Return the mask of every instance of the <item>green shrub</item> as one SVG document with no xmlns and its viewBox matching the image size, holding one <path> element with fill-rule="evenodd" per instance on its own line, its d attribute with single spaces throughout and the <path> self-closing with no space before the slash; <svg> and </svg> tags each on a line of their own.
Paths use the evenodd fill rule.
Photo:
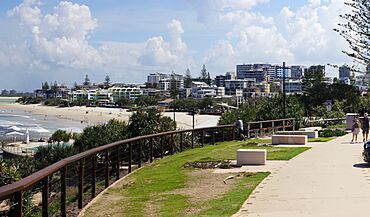
<svg viewBox="0 0 370 217">
<path fill-rule="evenodd" d="M 346 134 L 344 130 L 336 129 L 325 129 L 321 131 L 319 131 L 319 136 L 322 137 L 335 137 L 342 136 Z"/>
</svg>

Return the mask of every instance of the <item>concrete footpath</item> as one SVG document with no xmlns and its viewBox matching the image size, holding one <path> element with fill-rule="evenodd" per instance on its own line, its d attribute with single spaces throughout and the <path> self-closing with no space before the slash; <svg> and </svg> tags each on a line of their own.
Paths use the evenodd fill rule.
<svg viewBox="0 0 370 217">
<path fill-rule="evenodd" d="M 292 160 L 282 168 L 274 172 L 262 182 L 255 190 L 239 211 L 234 217 L 247 216 L 258 217 L 290 217 L 313 216 L 323 217 L 340 216 L 369 216 L 368 211 L 370 204 L 370 177 L 369 166 L 363 163 L 361 155 L 363 147 L 363 143 L 350 144 L 351 135 L 349 134 L 326 143 L 322 143 L 315 145 L 309 150 L 303 153 Z"/>
</svg>

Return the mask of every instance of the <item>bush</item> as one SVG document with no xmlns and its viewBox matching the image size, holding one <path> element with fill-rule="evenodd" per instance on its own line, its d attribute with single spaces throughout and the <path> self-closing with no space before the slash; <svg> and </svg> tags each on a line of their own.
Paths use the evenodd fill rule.
<svg viewBox="0 0 370 217">
<path fill-rule="evenodd" d="M 346 134 L 345 131 L 338 129 L 325 129 L 321 131 L 319 131 L 319 136 L 322 137 L 335 137 L 342 136 Z"/>
<path fill-rule="evenodd" d="M 52 135 L 49 140 L 49 143 L 56 142 L 59 144 L 61 141 L 65 142 L 65 143 L 69 141 L 72 137 L 71 133 L 67 133 L 66 131 L 62 130 L 59 130 L 55 131 Z"/>
<path fill-rule="evenodd" d="M 127 126 L 126 122 L 113 119 L 108 122 L 109 123 L 104 124 L 100 124 L 95 126 L 90 126 L 85 128 L 82 133 L 75 138 L 74 147 L 78 150 L 82 152 L 83 151 L 103 145 L 118 141 L 127 138 Z"/>
<path fill-rule="evenodd" d="M 77 153 L 76 151 L 72 145 L 60 144 L 49 144 L 51 145 L 40 146 L 38 147 L 34 156 L 34 158 L 38 163 L 39 165 L 39 169 L 41 169 L 59 161 L 63 159 L 73 155 Z"/>
<path fill-rule="evenodd" d="M 47 99 L 44 103 L 45 106 L 58 106 L 61 102 L 61 100 L 60 99 L 52 98 L 51 99 Z"/>
</svg>

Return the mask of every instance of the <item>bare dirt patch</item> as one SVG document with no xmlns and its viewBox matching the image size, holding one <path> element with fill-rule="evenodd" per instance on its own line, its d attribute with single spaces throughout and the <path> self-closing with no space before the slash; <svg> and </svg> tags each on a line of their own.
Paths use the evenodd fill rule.
<svg viewBox="0 0 370 217">
<path fill-rule="evenodd" d="M 172 193 L 185 195 L 190 197 L 190 201 L 195 204 L 200 203 L 217 198 L 228 192 L 241 177 L 234 173 L 233 174 L 229 173 L 221 174 L 211 173 L 214 171 L 211 169 L 204 169 L 200 170 L 195 170 L 188 173 L 187 186 L 188 187 L 171 192 Z M 233 179 L 224 180 L 227 178 L 233 176 Z"/>
<path fill-rule="evenodd" d="M 131 177 L 127 177 L 103 194 L 101 196 L 97 201 L 93 203 L 93 205 L 88 208 L 83 215 L 85 217 L 118 217 L 122 216 L 122 205 L 120 204 L 125 204 L 125 201 L 129 201 L 128 200 L 120 191 L 120 189 L 125 188 L 127 188 L 133 185 L 134 181 Z"/>
</svg>

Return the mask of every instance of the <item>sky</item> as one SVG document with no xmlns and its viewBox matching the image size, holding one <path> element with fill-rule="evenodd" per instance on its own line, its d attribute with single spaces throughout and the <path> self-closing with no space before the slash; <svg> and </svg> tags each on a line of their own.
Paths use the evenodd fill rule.
<svg viewBox="0 0 370 217">
<path fill-rule="evenodd" d="M 348 49 L 348 44 L 333 30 L 340 21 L 339 15 L 349 11 L 342 0 L 175 0 L 152 0 L 148 1 L 126 0 L 72 0 L 68 1 L 46 0 L 0 0 L 0 89 L 15 89 L 21 91 L 31 91 L 41 86 L 44 81 L 61 83 L 70 86 L 75 82 L 82 83 L 87 73 L 92 82 L 102 82 L 107 74 L 112 82 L 127 83 L 143 83 L 149 73 L 159 72 L 184 74 L 188 67 L 193 77 L 199 76 L 203 63 L 212 76 L 223 74 L 228 71 L 235 71 L 236 64 L 251 63 L 266 63 L 294 65 L 343 64 L 352 62 L 340 51 Z M 337 70 L 327 66 L 327 76 L 337 76 Z"/>
</svg>

